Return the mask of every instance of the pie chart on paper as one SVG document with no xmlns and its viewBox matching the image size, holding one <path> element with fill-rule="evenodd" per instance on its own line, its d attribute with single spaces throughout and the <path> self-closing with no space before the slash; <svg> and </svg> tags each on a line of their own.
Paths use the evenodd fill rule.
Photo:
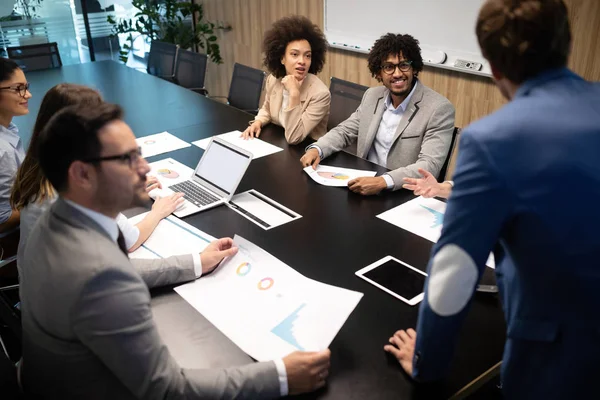
<svg viewBox="0 0 600 400">
<path fill-rule="evenodd" d="M 179 177 L 179 172 L 178 174 L 175 170 L 164 168 L 157 170 L 158 175 L 162 177 L 171 179 L 175 179 Z"/>
</svg>

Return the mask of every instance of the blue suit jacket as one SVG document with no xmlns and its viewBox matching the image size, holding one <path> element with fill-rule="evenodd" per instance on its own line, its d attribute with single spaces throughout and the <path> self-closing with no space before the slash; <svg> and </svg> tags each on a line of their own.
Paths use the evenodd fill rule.
<svg viewBox="0 0 600 400">
<path fill-rule="evenodd" d="M 454 244 L 463 249 L 474 262 L 480 277 L 484 269 L 487 256 L 496 244 L 496 272 L 507 323 L 507 335 L 502 368 L 503 389 L 507 399 L 553 399 L 576 398 L 578 393 L 598 393 L 596 381 L 600 372 L 600 186 L 600 84 L 587 82 L 566 68 L 546 72 L 522 84 L 512 101 L 498 111 L 466 128 L 462 134 L 453 191 L 448 203 L 442 235 L 433 250 L 433 255 L 448 245 Z M 440 316 L 433 310 L 428 292 L 429 276 L 426 284 L 425 297 L 420 309 L 414 361 L 414 377 L 423 381 L 440 378 L 450 364 L 454 342 L 469 305 L 453 315 Z M 476 286 L 472 282 L 468 288 L 472 296 Z"/>
</svg>

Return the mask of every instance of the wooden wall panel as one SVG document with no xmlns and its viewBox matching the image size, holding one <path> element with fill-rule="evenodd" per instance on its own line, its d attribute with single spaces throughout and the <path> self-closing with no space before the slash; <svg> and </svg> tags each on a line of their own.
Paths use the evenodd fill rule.
<svg viewBox="0 0 600 400">
<path fill-rule="evenodd" d="M 219 66 L 209 65 L 206 86 L 212 95 L 227 95 L 233 64 L 238 62 L 258 68 L 262 68 L 261 44 L 263 32 L 276 20 L 284 16 L 294 14 L 305 15 L 323 28 L 323 0 L 201 0 L 205 8 L 205 14 L 210 21 L 225 21 L 232 26 L 233 30 L 218 33 L 224 64 Z M 424 84 L 444 95 L 456 106 L 456 125 L 462 127 L 494 111 L 504 104 L 504 100 L 490 79 L 452 71 L 426 67 L 420 77 Z M 569 66 L 588 80 L 600 80 L 600 0 L 565 0 L 570 10 L 570 17 L 573 36 L 573 48 Z M 327 85 L 331 76 L 370 86 L 379 84 L 370 75 L 367 68 L 366 55 L 334 49 L 330 49 L 325 67 L 319 76 Z M 374 13 L 382 11 L 374 9 Z"/>
</svg>

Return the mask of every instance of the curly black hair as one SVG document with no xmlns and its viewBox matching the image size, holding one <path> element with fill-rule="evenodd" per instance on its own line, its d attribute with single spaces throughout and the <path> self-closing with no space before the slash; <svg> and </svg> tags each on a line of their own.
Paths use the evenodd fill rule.
<svg viewBox="0 0 600 400">
<path fill-rule="evenodd" d="M 325 55 L 327 51 L 328 45 L 326 38 L 320 28 L 307 18 L 303 16 L 296 15 L 282 18 L 275 22 L 269 30 L 265 33 L 263 41 L 263 49 L 264 55 L 263 64 L 277 79 L 286 76 L 285 66 L 281 62 L 288 44 L 293 41 L 300 40 L 307 40 L 311 46 L 312 58 L 309 73 L 316 74 L 322 70 L 325 62 Z"/>
<path fill-rule="evenodd" d="M 382 65 L 390 55 L 401 55 L 407 60 L 412 61 L 412 67 L 415 78 L 423 68 L 423 61 L 418 41 L 413 36 L 406 34 L 398 34 L 388 33 L 377 40 L 371 49 L 368 56 L 368 67 L 373 77 L 379 80 L 379 77 Z"/>
</svg>

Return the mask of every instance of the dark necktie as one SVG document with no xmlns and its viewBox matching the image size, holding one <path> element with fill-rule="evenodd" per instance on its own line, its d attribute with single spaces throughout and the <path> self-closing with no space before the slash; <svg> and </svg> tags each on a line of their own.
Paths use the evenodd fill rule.
<svg viewBox="0 0 600 400">
<path fill-rule="evenodd" d="M 127 256 L 128 256 L 128 250 L 126 246 L 124 237 L 122 232 L 119 228 L 118 232 L 119 232 L 117 240 L 117 243 L 121 251 Z"/>
</svg>

